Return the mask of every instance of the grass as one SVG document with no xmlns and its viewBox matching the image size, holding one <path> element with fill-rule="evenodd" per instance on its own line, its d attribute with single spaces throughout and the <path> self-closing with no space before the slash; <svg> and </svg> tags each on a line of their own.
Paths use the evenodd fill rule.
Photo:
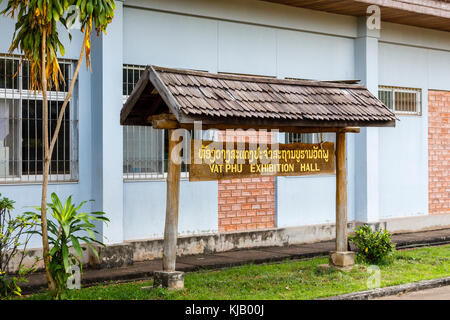
<svg viewBox="0 0 450 320">
<path fill-rule="evenodd" d="M 342 294 L 357 291 L 368 290 L 367 281 L 371 275 L 368 271 L 368 265 L 357 265 L 349 272 L 335 271 L 326 271 L 319 269 L 318 265 L 327 263 L 328 257 L 315 258 L 260 265 L 248 265 L 218 270 L 189 273 L 185 274 L 185 290 L 173 292 L 163 289 L 142 290 L 141 286 L 152 286 L 152 281 L 139 281 L 127 283 L 98 285 L 83 289 L 70 291 L 65 295 L 65 299 L 97 300 L 116 299 L 188 299 L 196 300 L 211 299 L 257 299 L 311 299 Z M 450 245 L 444 246 L 421 248 L 396 252 L 394 262 L 389 265 L 380 266 L 382 287 L 395 285 L 423 280 L 450 276 Z M 50 299 L 46 293 L 22 297 L 26 299 Z"/>
</svg>

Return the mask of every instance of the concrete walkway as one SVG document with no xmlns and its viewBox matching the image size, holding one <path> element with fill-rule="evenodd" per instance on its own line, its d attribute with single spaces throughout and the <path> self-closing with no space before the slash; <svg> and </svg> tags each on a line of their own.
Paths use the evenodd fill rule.
<svg viewBox="0 0 450 320">
<path fill-rule="evenodd" d="M 444 286 L 446 287 L 441 287 L 430 289 L 401 294 L 383 297 L 376 298 L 372 300 L 450 300 L 450 286 Z"/>
<path fill-rule="evenodd" d="M 252 263 L 256 264 L 279 261 L 290 259 L 299 259 L 317 256 L 326 255 L 335 249 L 335 241 L 324 241 L 321 242 L 280 247 L 267 247 L 223 252 L 211 254 L 206 254 L 178 257 L 176 267 L 178 271 L 190 272 L 202 269 L 216 269 L 235 266 Z M 118 268 L 102 269 L 85 269 L 82 282 L 84 286 L 107 281 L 120 281 L 146 279 L 152 277 L 153 271 L 162 269 L 162 259 L 156 259 L 151 261 L 137 262 L 130 266 Z M 438 230 L 410 233 L 394 234 L 392 237 L 393 242 L 396 243 L 398 248 L 407 248 L 413 246 L 428 245 L 450 243 L 450 229 L 442 229 Z M 45 276 L 43 272 L 37 272 L 29 277 L 29 282 L 20 285 L 24 293 L 36 292 L 45 286 Z"/>
</svg>

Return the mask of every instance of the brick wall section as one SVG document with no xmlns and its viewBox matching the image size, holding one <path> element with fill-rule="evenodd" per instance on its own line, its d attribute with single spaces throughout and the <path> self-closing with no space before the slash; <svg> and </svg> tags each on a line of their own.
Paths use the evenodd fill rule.
<svg viewBox="0 0 450 320">
<path fill-rule="evenodd" d="M 247 178 L 226 180 L 219 180 L 218 185 L 218 207 L 218 222 L 218 226 L 219 232 L 223 232 L 242 231 L 269 228 L 275 227 L 275 181 L 273 176 L 256 176 L 251 178 Z M 258 132 L 249 133 L 245 132 L 219 132 L 218 137 L 219 141 L 231 141 L 243 136 L 245 141 L 256 141 L 265 143 L 269 142 L 272 136 L 270 133 Z"/>
<path fill-rule="evenodd" d="M 445 213 L 450 214 L 450 92 L 446 91 L 429 91 L 428 104 L 428 121 L 429 155 L 428 159 L 429 167 L 429 213 L 434 214 Z"/>
<path fill-rule="evenodd" d="M 275 220 L 274 177 L 268 177 L 247 178 L 227 180 L 220 180 L 218 184 L 219 196 L 218 202 L 219 206 L 219 232 L 253 230 L 267 228 L 271 228 L 275 226 Z"/>
</svg>

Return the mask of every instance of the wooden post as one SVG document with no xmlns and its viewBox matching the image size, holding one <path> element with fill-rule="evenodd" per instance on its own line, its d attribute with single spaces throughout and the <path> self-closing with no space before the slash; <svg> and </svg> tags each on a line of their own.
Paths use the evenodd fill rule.
<svg viewBox="0 0 450 320">
<path fill-rule="evenodd" d="M 347 243 L 348 239 L 347 232 L 347 188 L 346 165 L 346 142 L 345 131 L 338 131 L 336 134 L 336 251 L 330 253 L 330 265 L 346 270 L 347 269 L 351 269 L 354 264 L 354 259 L 355 255 L 354 252 L 348 251 Z"/>
<path fill-rule="evenodd" d="M 346 165 L 346 141 L 345 132 L 338 132 L 336 135 L 336 252 L 343 252 L 347 251 L 347 188 Z"/>
<path fill-rule="evenodd" d="M 166 214 L 163 249 L 163 271 L 154 271 L 153 275 L 154 279 L 153 287 L 164 287 L 170 290 L 178 290 L 184 288 L 184 273 L 175 271 L 176 263 L 177 240 L 178 224 L 179 197 L 180 181 L 180 169 L 181 165 L 180 161 L 174 162 L 175 159 L 171 156 L 173 151 L 178 142 L 172 140 L 172 136 L 174 129 L 168 130 L 169 139 L 167 185 L 166 208 Z M 144 287 L 141 289 L 149 289 L 152 287 Z"/>
<path fill-rule="evenodd" d="M 172 155 L 172 151 L 178 142 L 172 140 L 173 129 L 168 131 L 169 137 L 168 160 L 167 187 L 166 212 L 163 252 L 163 271 L 171 272 L 175 271 L 176 255 L 177 243 L 178 221 L 179 199 L 180 177 L 180 165 L 173 162 Z"/>
</svg>

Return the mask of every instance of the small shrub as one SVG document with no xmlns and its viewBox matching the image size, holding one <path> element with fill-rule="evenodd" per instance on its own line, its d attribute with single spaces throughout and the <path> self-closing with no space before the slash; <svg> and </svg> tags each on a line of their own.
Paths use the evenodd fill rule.
<svg viewBox="0 0 450 320">
<path fill-rule="evenodd" d="M 88 213 L 80 212 L 80 209 L 86 201 L 77 206 L 73 203 L 70 195 L 63 206 L 56 193 L 51 194 L 52 203 L 47 204 L 51 214 L 55 221 L 48 220 L 49 243 L 51 247 L 49 254 L 50 258 L 49 268 L 56 285 L 56 291 L 52 293 L 58 300 L 67 288 L 67 281 L 71 274 L 70 269 L 71 265 L 79 265 L 82 273 L 82 267 L 83 251 L 87 249 L 79 244 L 84 243 L 91 248 L 92 252 L 98 257 L 98 253 L 92 245 L 93 242 L 103 246 L 105 245 L 96 239 L 96 235 L 95 225 L 91 222 L 96 221 L 109 222 L 109 219 L 103 216 L 105 212 L 94 212 Z M 26 214 L 40 222 L 41 218 L 40 214 L 32 212 Z M 68 250 L 71 245 L 75 251 L 75 255 Z M 42 209 L 39 207 L 34 207 L 38 212 Z M 35 232 L 42 236 L 41 232 L 37 231 Z"/>
<path fill-rule="evenodd" d="M 373 264 L 378 264 L 391 263 L 393 255 L 395 251 L 395 244 L 392 243 L 391 239 L 391 235 L 388 231 L 384 230 L 373 231 L 369 224 L 355 228 L 355 236 L 350 236 L 349 240 L 354 243 L 358 250 L 357 255 L 357 259 L 361 260 L 361 261 Z"/>
<path fill-rule="evenodd" d="M 21 296 L 21 290 L 17 282 L 26 282 L 26 275 L 35 270 L 34 265 L 29 268 L 25 268 L 22 263 L 26 255 L 26 249 L 31 237 L 31 232 L 35 229 L 37 221 L 32 219 L 28 219 L 26 215 L 20 215 L 13 217 L 10 211 L 14 209 L 14 201 L 4 197 L 2 198 L 0 193 L 0 299 L 8 299 L 14 296 Z M 11 261 L 17 258 L 19 269 L 15 274 L 9 268 Z"/>
</svg>

